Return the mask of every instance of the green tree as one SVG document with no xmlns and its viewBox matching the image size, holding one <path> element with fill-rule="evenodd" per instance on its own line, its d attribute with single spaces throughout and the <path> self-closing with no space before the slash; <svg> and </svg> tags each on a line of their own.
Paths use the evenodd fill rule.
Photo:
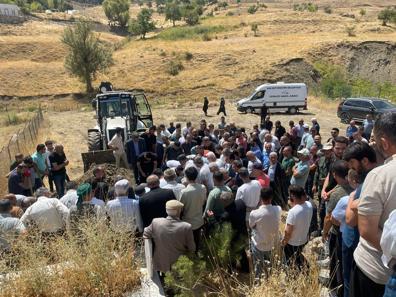
<svg viewBox="0 0 396 297">
<path fill-rule="evenodd" d="M 396 23 L 396 8 L 389 8 L 389 7 L 381 11 L 380 12 L 378 15 L 378 19 L 381 20 L 382 20 L 382 24 L 383 26 L 387 26 L 387 23 L 392 22 L 392 23 Z"/>
<path fill-rule="evenodd" d="M 93 91 L 92 82 L 98 72 L 104 72 L 113 62 L 111 50 L 103 46 L 98 37 L 93 32 L 90 24 L 86 21 L 80 21 L 73 27 L 69 27 L 64 30 L 61 40 L 68 48 L 68 52 L 65 61 L 65 68 L 72 74 L 78 77 L 82 82 L 86 84 L 86 90 L 88 93 Z"/>
<path fill-rule="evenodd" d="M 191 3 L 183 6 L 182 13 L 182 15 L 185 21 L 188 25 L 193 26 L 199 23 L 200 16 L 203 12 L 203 11 L 202 7 L 193 3 Z"/>
<path fill-rule="evenodd" d="M 152 20 L 152 10 L 147 8 L 143 8 L 138 14 L 136 19 L 131 19 L 129 23 L 129 27 L 128 29 L 131 34 L 136 35 L 140 35 L 142 39 L 145 39 L 145 35 L 149 32 L 154 30 L 155 29 L 155 25 L 153 21 Z"/>
<path fill-rule="evenodd" d="M 181 8 L 179 4 L 175 1 L 171 2 L 169 2 L 166 4 L 165 11 L 165 19 L 168 20 L 172 21 L 174 27 L 176 21 L 181 20 L 182 16 Z"/>
<path fill-rule="evenodd" d="M 109 24 L 112 26 L 113 25 L 118 25 L 122 27 L 124 27 L 128 24 L 129 16 L 129 8 L 130 4 L 129 0 L 105 0 L 102 5 L 106 16 L 109 20 Z"/>
</svg>

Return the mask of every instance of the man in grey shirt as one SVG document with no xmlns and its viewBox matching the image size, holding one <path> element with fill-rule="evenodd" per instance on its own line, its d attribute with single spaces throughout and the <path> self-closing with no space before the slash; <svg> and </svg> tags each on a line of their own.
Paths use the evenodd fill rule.
<svg viewBox="0 0 396 297">
<path fill-rule="evenodd" d="M 200 239 L 201 227 L 203 226 L 204 222 L 202 215 L 203 213 L 203 207 L 205 203 L 206 199 L 206 190 L 205 186 L 195 182 L 198 176 L 198 170 L 194 167 L 188 167 L 185 171 L 185 176 L 188 182 L 187 187 L 181 191 L 181 195 L 180 200 L 184 205 L 184 207 L 181 219 L 186 222 L 190 223 L 192 227 L 195 243 L 198 250 Z"/>
<path fill-rule="evenodd" d="M 389 215 L 396 207 L 396 113 L 385 113 L 374 123 L 374 131 L 376 148 L 385 160 L 384 165 L 375 168 L 369 172 L 363 184 L 359 204 L 357 208 L 358 218 L 358 225 L 360 236 L 359 243 L 354 253 L 354 261 L 351 276 L 351 281 L 350 296 L 355 297 L 379 297 L 384 295 L 385 285 L 393 271 L 385 266 L 381 260 L 382 252 L 380 244 L 380 240 L 385 221 L 388 219 Z"/>
</svg>

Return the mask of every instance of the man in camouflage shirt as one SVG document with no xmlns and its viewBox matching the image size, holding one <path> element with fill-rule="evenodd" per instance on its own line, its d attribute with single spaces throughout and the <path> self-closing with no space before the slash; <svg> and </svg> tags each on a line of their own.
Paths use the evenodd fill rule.
<svg viewBox="0 0 396 297">
<path fill-rule="evenodd" d="M 320 211 L 319 215 L 320 219 L 320 230 L 324 229 L 323 228 L 325 215 L 326 215 L 325 210 L 325 201 L 322 199 L 321 194 L 324 182 L 328 174 L 330 169 L 330 165 L 334 162 L 333 147 L 332 143 L 328 143 L 323 146 L 321 151 L 324 155 L 319 159 L 317 168 L 314 176 L 314 180 L 312 192 L 314 193 L 318 193 L 318 197 L 320 206 Z"/>
</svg>

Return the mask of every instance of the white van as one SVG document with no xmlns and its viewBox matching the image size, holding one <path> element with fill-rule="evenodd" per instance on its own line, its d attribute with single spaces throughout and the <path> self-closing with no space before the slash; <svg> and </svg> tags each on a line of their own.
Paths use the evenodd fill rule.
<svg viewBox="0 0 396 297">
<path fill-rule="evenodd" d="M 300 109 L 307 110 L 307 86 L 303 83 L 287 83 L 279 82 L 275 84 L 264 84 L 257 87 L 253 93 L 249 97 L 242 99 L 237 102 L 237 110 L 241 112 L 254 113 L 260 113 L 262 107 L 265 106 L 268 108 L 268 112 L 277 112 L 286 111 L 291 114 L 296 114 Z"/>
</svg>

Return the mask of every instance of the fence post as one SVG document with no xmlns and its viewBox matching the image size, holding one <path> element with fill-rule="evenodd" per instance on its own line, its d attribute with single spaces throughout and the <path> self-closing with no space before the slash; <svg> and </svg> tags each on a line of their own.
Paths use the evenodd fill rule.
<svg viewBox="0 0 396 297">
<path fill-rule="evenodd" d="M 19 154 L 21 150 L 20 151 L 19 138 L 20 130 L 19 130 L 16 137 L 16 141 L 18 152 Z"/>
<path fill-rule="evenodd" d="M 7 149 L 7 150 L 9 158 L 9 164 L 11 164 L 12 160 L 12 158 L 10 148 L 8 144 Z"/>
<path fill-rule="evenodd" d="M 29 132 L 32 143 L 33 145 L 34 142 L 31 130 L 30 125 L 26 126 L 28 127 Z"/>
</svg>

